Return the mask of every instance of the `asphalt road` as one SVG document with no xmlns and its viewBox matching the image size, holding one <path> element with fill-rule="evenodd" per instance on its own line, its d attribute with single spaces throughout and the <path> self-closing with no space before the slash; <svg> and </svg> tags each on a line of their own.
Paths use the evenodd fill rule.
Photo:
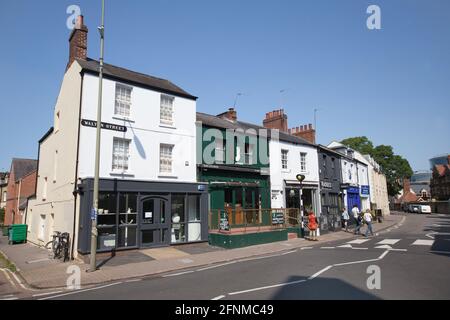
<svg viewBox="0 0 450 320">
<path fill-rule="evenodd" d="M 165 299 L 202 300 L 299 299 L 450 299 L 450 215 L 408 215 L 403 225 L 367 239 L 359 235 L 352 239 L 323 244 L 312 242 L 312 247 L 289 251 L 274 256 L 253 258 L 250 260 L 187 270 L 180 272 L 142 279 L 112 283 L 80 291 L 40 297 L 40 299 L 125 299 L 135 300 L 148 299 L 154 300 Z"/>
</svg>

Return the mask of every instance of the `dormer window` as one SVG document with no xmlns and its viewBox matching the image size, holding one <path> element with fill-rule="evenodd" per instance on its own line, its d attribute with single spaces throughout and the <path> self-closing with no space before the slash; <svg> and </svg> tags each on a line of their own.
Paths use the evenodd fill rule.
<svg viewBox="0 0 450 320">
<path fill-rule="evenodd" d="M 166 95 L 161 95 L 160 108 L 160 120 L 161 124 L 169 125 L 173 125 L 173 107 L 174 97 L 173 97 Z"/>
</svg>

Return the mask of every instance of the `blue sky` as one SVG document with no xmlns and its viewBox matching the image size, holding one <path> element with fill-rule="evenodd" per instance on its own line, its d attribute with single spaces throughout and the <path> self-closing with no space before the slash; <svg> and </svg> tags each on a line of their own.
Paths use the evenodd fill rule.
<svg viewBox="0 0 450 320">
<path fill-rule="evenodd" d="M 322 1 L 276 0 L 177 0 L 129 1 L 107 0 L 106 39 L 106 62 L 169 79 L 198 97 L 198 111 L 217 114 L 232 106 L 237 92 L 245 93 L 237 103 L 238 118 L 244 121 L 261 124 L 266 112 L 283 107 L 288 114 L 291 127 L 313 122 L 313 109 L 318 108 L 318 142 L 322 144 L 352 136 L 366 135 L 376 144 L 390 144 L 400 154 L 409 160 L 414 170 L 427 169 L 429 157 L 450 151 L 450 0 L 400 0 L 396 1 L 372 0 Z M 100 0 L 50 0 L 46 1 L 0 0 L 0 28 L 2 32 L 0 56 L 1 119 L 0 170 L 8 170 L 12 157 L 37 157 L 37 141 L 52 125 L 54 107 L 68 56 L 67 6 L 74 4 L 79 5 L 89 30 L 89 57 L 97 59 L 99 55 L 97 27 L 100 19 Z M 366 26 L 367 8 L 371 4 L 380 5 L 382 15 L 382 30 L 369 31 Z"/>
</svg>

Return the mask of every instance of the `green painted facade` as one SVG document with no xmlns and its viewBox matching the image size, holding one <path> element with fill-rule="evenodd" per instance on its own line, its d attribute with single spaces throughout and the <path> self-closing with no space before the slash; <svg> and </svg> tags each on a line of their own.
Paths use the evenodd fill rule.
<svg viewBox="0 0 450 320">
<path fill-rule="evenodd" d="M 288 240 L 288 233 L 287 229 L 278 230 L 258 233 L 236 234 L 219 234 L 215 233 L 209 234 L 209 244 L 215 246 L 222 247 L 227 249 L 231 249 L 238 248 L 255 245 L 275 242 Z"/>
<path fill-rule="evenodd" d="M 209 193 L 210 197 L 209 201 L 210 211 L 213 212 L 210 222 L 210 226 L 218 226 L 218 214 L 214 213 L 225 209 L 225 203 L 229 204 L 234 209 L 238 204 L 244 209 L 268 209 L 271 207 L 270 198 L 270 182 L 269 175 L 261 173 L 268 172 L 268 166 L 262 163 L 257 151 L 259 147 L 259 141 L 254 137 L 245 136 L 241 139 L 248 145 L 257 142 L 252 157 L 255 160 L 247 164 L 237 161 L 233 164 L 225 164 L 221 163 L 207 164 L 200 165 L 198 171 L 198 180 L 209 184 Z M 224 129 L 219 129 L 223 137 L 224 159 L 226 154 L 226 135 Z M 203 143 L 202 147 L 202 151 L 216 141 L 205 141 L 202 138 Z M 201 131 L 203 135 L 210 127 L 204 126 Z M 215 156 L 216 149 L 210 147 L 213 156 Z M 237 153 L 235 144 L 235 154 Z M 240 159 L 246 159 L 244 156 Z"/>
</svg>

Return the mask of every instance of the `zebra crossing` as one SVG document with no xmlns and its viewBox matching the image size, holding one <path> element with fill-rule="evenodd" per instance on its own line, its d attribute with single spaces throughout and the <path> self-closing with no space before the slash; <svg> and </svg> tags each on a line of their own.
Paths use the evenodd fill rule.
<svg viewBox="0 0 450 320">
<path fill-rule="evenodd" d="M 394 239 L 388 238 L 384 239 L 374 238 L 369 238 L 367 239 L 355 239 L 347 242 L 341 245 L 336 246 L 336 248 L 349 249 L 360 250 L 379 249 L 397 251 L 406 251 L 410 248 L 419 247 L 427 247 L 431 248 L 435 241 L 428 239 Z"/>
</svg>

